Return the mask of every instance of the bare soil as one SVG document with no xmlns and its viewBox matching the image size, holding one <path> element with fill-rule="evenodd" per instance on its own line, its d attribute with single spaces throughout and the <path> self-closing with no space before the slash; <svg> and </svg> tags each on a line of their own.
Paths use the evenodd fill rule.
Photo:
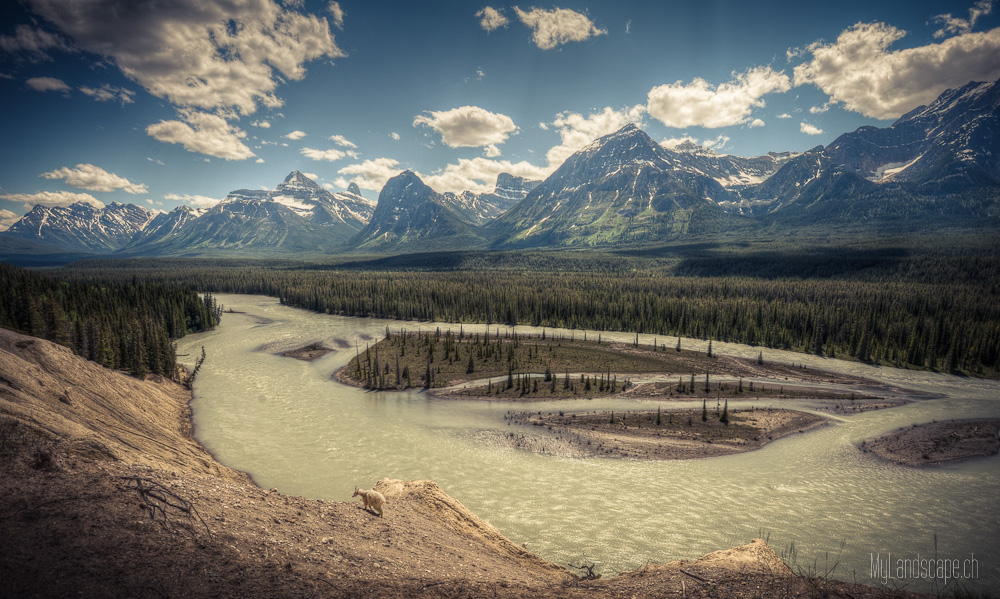
<svg viewBox="0 0 1000 599">
<path fill-rule="evenodd" d="M 140 381 L 83 360 L 60 346 L 0 329 L 0 553 L 0 597 L 268 597 L 714 597 L 907 597 L 912 595 L 794 574 L 761 540 L 694 560 L 647 566 L 609 579 L 586 580 L 517 546 L 430 481 L 378 481 L 375 487 L 388 498 L 383 518 L 362 510 L 360 503 L 308 499 L 260 489 L 246 475 L 219 464 L 190 435 L 186 390 L 163 378 Z M 346 485 L 368 486 L 376 481 L 344 481 Z"/>
<path fill-rule="evenodd" d="M 914 425 L 880 437 L 863 441 L 861 445 L 862 451 L 901 465 L 913 467 L 923 467 L 994 455 L 1000 452 L 1000 419 L 971 419 L 944 421 Z"/>
</svg>

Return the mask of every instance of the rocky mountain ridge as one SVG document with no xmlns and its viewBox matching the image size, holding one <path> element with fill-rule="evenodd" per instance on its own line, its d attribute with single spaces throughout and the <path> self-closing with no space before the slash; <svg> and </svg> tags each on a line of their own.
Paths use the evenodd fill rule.
<svg viewBox="0 0 1000 599">
<path fill-rule="evenodd" d="M 65 208 L 36 207 L 1 236 L 50 246 L 61 251 L 96 254 L 159 255 L 210 254 L 213 249 L 273 253 L 401 252 L 480 248 L 638 246 L 697 236 L 733 236 L 766 226 L 771 232 L 855 230 L 864 235 L 881 235 L 888 231 L 932 230 L 943 225 L 970 228 L 995 227 L 1000 216 L 1000 81 L 972 82 L 900 117 L 890 127 L 863 127 L 803 153 L 784 152 L 749 158 L 727 155 L 688 142 L 665 148 L 632 124 L 596 140 L 571 156 L 542 183 L 500 174 L 493 194 L 438 194 L 408 171 L 391 179 L 381 191 L 377 204 L 364 198 L 357 187 L 333 194 L 296 170 L 272 190 L 235 190 L 216 206 L 202 212 L 186 207 L 158 216 L 138 206 L 115 204 L 101 210 L 80 204 Z"/>
</svg>

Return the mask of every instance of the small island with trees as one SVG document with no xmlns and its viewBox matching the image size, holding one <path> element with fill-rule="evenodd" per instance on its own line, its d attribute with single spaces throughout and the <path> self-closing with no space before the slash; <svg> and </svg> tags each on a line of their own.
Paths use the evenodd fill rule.
<svg viewBox="0 0 1000 599">
<path fill-rule="evenodd" d="M 693 402 L 696 407 L 621 411 L 552 412 L 510 411 L 505 418 L 518 429 L 499 436 L 498 441 L 512 447 L 545 453 L 639 459 L 682 459 L 715 456 L 754 450 L 773 440 L 822 425 L 827 419 L 817 414 L 775 407 L 773 403 L 793 399 L 819 400 L 826 412 L 850 413 L 901 405 L 908 400 L 863 379 L 809 368 L 765 361 L 762 349 L 755 360 L 714 354 L 710 342 L 705 352 L 685 349 L 683 338 L 657 339 L 651 344 L 613 342 L 582 332 L 519 333 L 513 328 L 468 332 L 461 325 L 458 330 L 387 331 L 379 342 L 356 349 L 354 358 L 333 376 L 342 382 L 374 391 L 420 389 L 436 397 L 469 400 L 527 402 L 615 397 L 652 402 Z M 864 392 L 847 390 L 864 387 Z"/>
</svg>

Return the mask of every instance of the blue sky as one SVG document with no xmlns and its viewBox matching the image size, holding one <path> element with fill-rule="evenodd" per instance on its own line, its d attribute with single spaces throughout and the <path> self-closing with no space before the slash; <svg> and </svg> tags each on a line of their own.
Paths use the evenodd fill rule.
<svg viewBox="0 0 1000 599">
<path fill-rule="evenodd" d="M 752 156 L 771 151 L 804 151 L 863 125 L 885 126 L 909 110 L 971 80 L 1000 79 L 1000 22 L 991 2 L 845 1 L 830 3 L 717 1 L 688 2 L 570 1 L 541 5 L 459 1 L 423 2 L 224 0 L 208 1 L 25 0 L 4 3 L 0 28 L 0 139 L 0 229 L 36 204 L 132 202 L 153 209 L 210 205 L 234 189 L 272 187 L 297 168 L 335 192 L 354 182 L 373 200 L 386 179 L 406 168 L 416 171 L 437 191 L 490 190 L 499 171 L 541 179 L 587 142 L 633 121 L 667 147 L 687 138 L 722 153 Z"/>
</svg>

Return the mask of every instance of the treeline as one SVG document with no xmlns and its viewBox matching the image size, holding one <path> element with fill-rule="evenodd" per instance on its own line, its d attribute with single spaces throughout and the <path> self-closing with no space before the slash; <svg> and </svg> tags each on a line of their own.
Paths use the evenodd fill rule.
<svg viewBox="0 0 1000 599">
<path fill-rule="evenodd" d="M 393 319 L 491 323 L 623 331 L 721 340 L 859 360 L 870 363 L 996 376 L 1000 373 L 1000 286 L 989 278 L 977 283 L 930 283 L 890 281 L 765 279 L 746 277 L 685 277 L 646 272 L 513 272 L 467 271 L 429 272 L 235 268 L 123 268 L 107 271 L 115 276 L 130 275 L 218 292 L 260 294 L 278 297 L 285 304 L 324 313 Z M 85 276 L 100 276 L 101 271 L 91 266 Z"/>
<path fill-rule="evenodd" d="M 193 289 L 158 283 L 133 280 L 98 283 L 79 280 L 63 281 L 0 262 L 0 326 L 52 341 L 70 348 L 79 355 L 110 368 L 125 370 L 139 377 L 154 373 L 174 378 L 176 369 L 176 356 L 172 341 L 192 332 L 212 329 L 219 321 L 219 311 L 212 296 L 200 297 Z"/>
</svg>

